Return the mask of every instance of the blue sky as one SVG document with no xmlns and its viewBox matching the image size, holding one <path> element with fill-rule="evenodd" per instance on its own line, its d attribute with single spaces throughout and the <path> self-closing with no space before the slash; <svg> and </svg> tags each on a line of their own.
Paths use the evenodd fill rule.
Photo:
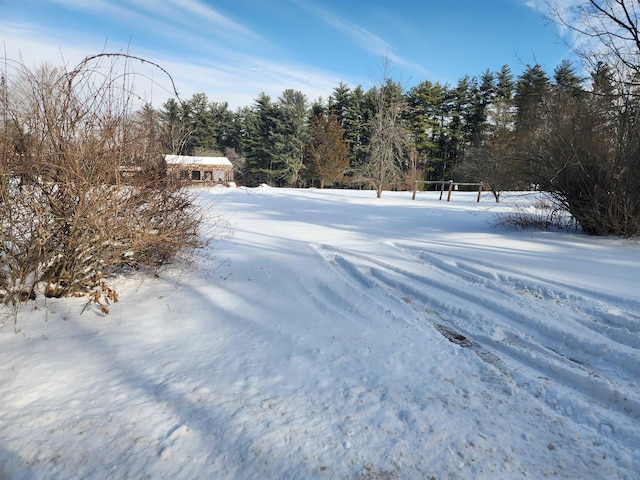
<svg viewBox="0 0 640 480">
<path fill-rule="evenodd" d="M 339 83 L 368 88 L 382 77 L 381 64 L 384 57 L 391 60 L 390 76 L 409 87 L 424 80 L 454 84 L 464 75 L 481 75 L 487 68 L 494 71 L 507 63 L 516 75 L 528 64 L 540 63 L 549 74 L 564 59 L 573 60 L 570 50 L 558 36 L 558 28 L 541 17 L 543 0 L 18 0 L 0 0 L 0 46 L 10 60 L 21 59 L 28 67 L 46 62 L 73 66 L 86 56 L 102 52 L 126 52 L 158 63 L 172 74 L 182 98 L 188 98 L 195 92 L 205 92 L 211 101 L 228 101 L 233 108 L 251 105 L 261 91 L 275 98 L 288 88 L 302 91 L 309 99 L 326 98 Z M 170 95 L 157 85 L 146 93 L 154 104 L 162 104 Z M 161 74 L 155 73 L 153 78 L 162 83 Z"/>
</svg>

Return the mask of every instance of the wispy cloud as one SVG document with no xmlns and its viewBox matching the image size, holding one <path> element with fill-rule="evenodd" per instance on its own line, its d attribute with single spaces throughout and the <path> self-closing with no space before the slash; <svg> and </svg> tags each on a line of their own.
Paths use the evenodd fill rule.
<svg viewBox="0 0 640 480">
<path fill-rule="evenodd" d="M 349 38 L 362 49 L 378 56 L 385 55 L 392 56 L 392 46 L 380 37 L 363 27 L 355 23 L 343 18 L 329 10 L 311 2 L 294 0 L 295 3 L 312 14 L 317 18 Z"/>
<path fill-rule="evenodd" d="M 67 63 L 75 64 L 82 60 L 87 54 L 87 44 L 80 45 L 65 37 L 64 31 L 51 30 L 30 23 L 10 24 L 0 20 L 0 31 L 2 31 L 2 56 L 6 56 L 10 60 L 22 63 L 27 67 L 37 66 L 45 62 L 68 64 Z M 96 44 L 91 53 L 96 53 L 101 51 L 104 45 Z"/>
<path fill-rule="evenodd" d="M 519 0 L 523 5 L 534 10 L 541 12 L 545 9 L 545 4 L 544 0 Z"/>
<path fill-rule="evenodd" d="M 320 97 L 327 98 L 335 87 L 344 79 L 325 71 L 313 69 L 303 65 L 274 62 L 252 58 L 246 58 L 236 64 L 202 65 L 187 64 L 177 61 L 164 64 L 170 72 L 175 72 L 174 78 L 179 87 L 182 97 L 187 98 L 197 92 L 205 92 L 212 101 L 227 101 L 232 107 L 251 106 L 261 91 L 274 98 L 289 88 L 303 92 L 310 101 Z"/>
<path fill-rule="evenodd" d="M 245 41 L 266 41 L 265 39 L 249 29 L 224 15 L 208 5 L 198 0 L 174 0 L 169 3 L 174 7 L 167 18 L 170 22 L 178 10 L 183 10 L 187 16 L 186 26 L 193 24 L 193 18 L 198 18 L 202 19 L 210 31 L 212 27 L 221 35 L 232 34 L 236 38 Z M 146 4 L 148 3 L 141 0 L 137 2 Z M 156 9 L 155 2 L 152 8 Z"/>
<path fill-rule="evenodd" d="M 117 19 L 125 38 L 105 38 L 98 32 L 72 30 L 57 22 L 50 22 L 46 25 L 24 22 L 7 23 L 0 20 L 0 41 L 5 50 L 0 55 L 34 67 L 46 62 L 73 67 L 87 56 L 102 52 L 126 52 L 157 63 L 170 72 L 183 99 L 200 92 L 206 93 L 212 101 L 228 101 L 232 107 L 248 106 L 263 91 L 275 98 L 287 87 L 303 91 L 311 100 L 320 96 L 326 97 L 342 79 L 332 73 L 311 66 L 272 59 L 262 53 L 270 44 L 243 26 L 196 0 L 171 0 L 158 3 L 153 16 L 146 14 L 150 3 L 142 0 L 129 0 L 123 3 L 100 1 L 54 0 L 63 9 L 81 9 L 83 14 L 108 19 Z M 161 72 L 152 72 L 155 83 L 143 96 L 154 104 L 163 103 L 171 94 L 169 86 L 163 85 Z M 133 32 L 131 41 L 126 37 L 129 25 L 143 24 L 145 31 L 160 32 L 161 39 L 148 39 L 146 34 Z M 210 32 L 224 32 L 223 35 L 237 37 L 237 41 L 216 41 Z M 193 17 L 200 19 L 201 27 L 194 27 Z"/>
<path fill-rule="evenodd" d="M 98 18 L 117 19 L 122 28 L 136 31 L 141 29 L 155 34 L 155 36 L 170 37 L 175 40 L 192 41 L 197 38 L 200 45 L 207 45 L 203 38 L 223 38 L 236 44 L 267 43 L 266 39 L 220 12 L 199 0 L 164 0 L 160 2 L 151 2 L 147 0 L 123 0 L 117 1 L 95 0 L 89 2 L 82 0 L 51 0 L 67 9 L 91 14 Z"/>
<path fill-rule="evenodd" d="M 345 18 L 328 9 L 306 0 L 293 0 L 294 3 L 309 12 L 321 21 L 336 30 L 349 39 L 362 50 L 371 54 L 379 60 L 383 59 L 387 59 L 394 64 L 420 74 L 429 76 L 432 74 L 420 64 L 406 59 L 398 55 L 393 45 L 377 34 L 359 24 Z"/>
</svg>

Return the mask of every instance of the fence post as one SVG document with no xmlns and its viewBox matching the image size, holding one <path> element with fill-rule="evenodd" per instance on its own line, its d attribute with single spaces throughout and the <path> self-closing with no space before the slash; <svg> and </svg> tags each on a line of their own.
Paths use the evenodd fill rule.
<svg viewBox="0 0 640 480">
<path fill-rule="evenodd" d="M 441 184 L 441 187 L 439 200 L 442 200 L 444 190 L 444 186 L 445 184 L 444 179 Z"/>
<path fill-rule="evenodd" d="M 483 182 L 480 182 L 479 187 L 477 201 L 478 204 L 480 202 L 481 194 L 481 193 L 483 189 Z"/>
<path fill-rule="evenodd" d="M 453 180 L 450 180 L 449 185 L 448 193 L 447 202 L 450 202 L 451 194 L 453 187 L 454 183 Z"/>
</svg>

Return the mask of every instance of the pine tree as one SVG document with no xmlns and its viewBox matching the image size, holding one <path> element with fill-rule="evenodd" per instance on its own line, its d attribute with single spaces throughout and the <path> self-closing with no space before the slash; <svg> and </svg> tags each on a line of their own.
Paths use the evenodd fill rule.
<svg viewBox="0 0 640 480">
<path fill-rule="evenodd" d="M 373 114 L 373 109 L 371 103 L 367 101 L 367 96 L 362 86 L 358 85 L 351 93 L 350 102 L 343 127 L 345 131 L 345 138 L 349 144 L 350 152 L 350 166 L 353 167 L 363 162 L 366 157 L 366 152 L 370 139 L 369 121 Z"/>
<path fill-rule="evenodd" d="M 218 103 L 212 101 L 210 108 L 217 148 L 222 154 L 227 148 L 237 149 L 239 145 L 239 140 L 235 126 L 235 113 L 230 110 L 227 102 Z"/>
<path fill-rule="evenodd" d="M 442 107 L 444 100 L 446 88 L 440 84 L 424 81 L 410 89 L 407 95 L 408 111 L 406 115 L 412 139 L 419 157 L 418 162 L 423 164 L 429 180 L 437 169 L 436 165 L 441 162 L 437 140 L 440 136 L 442 121 Z"/>
<path fill-rule="evenodd" d="M 479 84 L 476 78 L 473 79 L 471 86 L 471 104 L 466 121 L 467 144 L 471 146 L 476 146 L 481 143 L 489 126 L 488 122 L 489 110 L 496 96 L 494 79 L 494 75 L 491 71 L 487 70 L 482 76 Z"/>
<path fill-rule="evenodd" d="M 329 111 L 335 115 L 339 122 L 341 127 L 344 128 L 348 122 L 351 108 L 351 89 L 342 81 L 333 91 L 329 99 Z"/>
<path fill-rule="evenodd" d="M 473 109 L 473 97 L 471 80 L 467 75 L 459 80 L 456 88 L 451 90 L 449 99 L 450 103 L 450 121 L 446 126 L 446 141 L 444 144 L 444 161 L 445 171 L 450 170 L 458 164 L 462 157 L 467 142 L 470 137 L 469 124 L 470 115 Z"/>
<path fill-rule="evenodd" d="M 279 98 L 275 108 L 273 127 L 270 133 L 270 140 L 272 147 L 273 171 L 279 184 L 294 186 L 298 184 L 303 166 L 303 148 L 307 140 L 308 118 L 308 103 L 305 95 L 298 91 L 287 88 Z"/>
<path fill-rule="evenodd" d="M 195 93 L 183 106 L 185 114 L 183 120 L 186 124 L 188 129 L 191 133 L 188 138 L 185 148 L 187 154 L 210 154 L 218 150 L 215 127 L 215 119 L 209 102 L 205 93 Z"/>
<path fill-rule="evenodd" d="M 341 82 L 334 90 L 329 99 L 329 103 L 328 107 L 329 111 L 335 114 L 338 119 L 340 125 L 344 131 L 344 136 L 349 146 L 349 154 L 350 164 L 353 168 L 364 160 L 366 153 L 366 146 L 368 143 L 368 122 L 371 115 L 371 110 L 366 99 L 366 95 L 361 85 L 351 90 L 345 83 Z"/>
<path fill-rule="evenodd" d="M 512 73 L 510 69 L 507 65 L 503 65 L 500 71 L 496 73 L 495 93 L 495 97 L 493 101 L 493 107 L 490 115 L 494 129 L 505 128 L 509 129 L 513 128 L 513 123 L 515 119 L 515 105 L 513 99 L 516 84 Z"/>
<path fill-rule="evenodd" d="M 525 133 L 533 128 L 538 124 L 542 112 L 541 110 L 544 97 L 549 91 L 550 87 L 550 80 L 540 65 L 537 64 L 533 66 L 528 66 L 518 79 L 516 87 L 515 104 L 517 109 L 516 118 L 516 129 L 521 132 Z"/>
<path fill-rule="evenodd" d="M 576 74 L 575 67 L 568 60 L 564 60 L 554 69 L 553 82 L 553 86 L 555 90 L 571 95 L 578 95 L 583 92 L 582 85 L 583 79 Z"/>
<path fill-rule="evenodd" d="M 513 98 L 514 92 L 516 85 L 512 71 L 508 65 L 503 65 L 500 71 L 496 73 L 495 77 L 496 79 L 496 84 L 495 88 L 496 98 L 501 99 L 510 100 Z"/>
<path fill-rule="evenodd" d="M 617 111 L 616 104 L 618 104 L 621 97 L 616 91 L 613 74 L 610 67 L 603 63 L 598 63 L 591 75 L 591 90 L 592 94 L 590 99 L 595 115 L 601 119 L 600 124 L 605 125 L 609 124 L 614 121 Z"/>
<path fill-rule="evenodd" d="M 272 154 L 270 133 L 274 126 L 274 119 L 276 114 L 275 107 L 270 97 L 263 92 L 256 99 L 253 106 L 249 110 L 246 115 L 245 122 L 246 137 L 244 143 L 244 149 L 247 160 L 246 173 L 246 181 L 248 185 L 257 185 L 261 183 L 272 184 L 275 175 Z"/>
</svg>

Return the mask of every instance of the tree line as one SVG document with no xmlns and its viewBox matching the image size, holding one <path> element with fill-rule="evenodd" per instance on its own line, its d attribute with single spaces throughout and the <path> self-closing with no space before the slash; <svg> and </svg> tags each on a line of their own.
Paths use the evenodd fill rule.
<svg viewBox="0 0 640 480">
<path fill-rule="evenodd" d="M 516 134 L 521 138 L 539 121 L 542 104 L 558 92 L 582 92 L 587 86 L 572 63 L 564 60 L 549 76 L 540 65 L 529 65 L 517 78 L 506 64 L 497 72 L 486 71 L 478 76 L 465 76 L 454 85 L 425 80 L 407 90 L 385 73 L 381 82 L 367 90 L 360 85 L 352 88 L 343 82 L 335 87 L 328 99 L 309 100 L 302 92 L 288 89 L 275 99 L 262 92 L 251 106 L 231 110 L 226 102 L 211 102 L 202 92 L 181 103 L 172 97 L 155 112 L 151 106 L 144 107 L 143 115 L 154 119 L 156 130 L 162 133 L 163 147 L 167 153 L 187 155 L 226 155 L 234 162 L 236 179 L 250 187 L 262 183 L 277 186 L 358 186 L 371 184 L 371 167 L 384 153 L 379 143 L 394 132 L 396 157 L 383 181 L 383 188 L 412 188 L 415 181 L 449 180 L 453 175 L 469 180 L 484 181 L 498 195 L 500 190 L 527 187 L 534 179 L 514 170 Z"/>
</svg>

